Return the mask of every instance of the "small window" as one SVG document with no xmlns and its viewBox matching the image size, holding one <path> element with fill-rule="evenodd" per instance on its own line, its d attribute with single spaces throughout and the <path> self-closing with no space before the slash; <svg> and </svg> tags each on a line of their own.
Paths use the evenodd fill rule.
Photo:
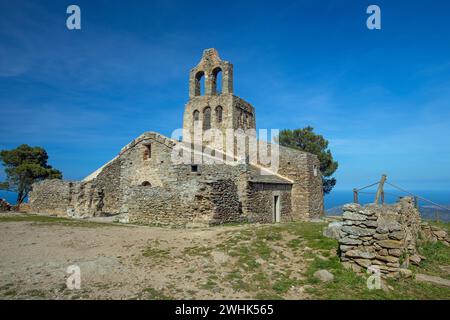
<svg viewBox="0 0 450 320">
<path fill-rule="evenodd" d="M 144 183 L 143 181 L 141 185 L 143 186 L 150 187 L 151 187 L 151 183 L 148 181 L 144 181 Z"/>
<path fill-rule="evenodd" d="M 191 172 L 198 172 L 198 165 L 191 165 Z"/>
<path fill-rule="evenodd" d="M 318 169 L 316 165 L 315 166 L 314 164 L 313 169 L 314 176 L 317 176 L 318 174 Z"/>
<path fill-rule="evenodd" d="M 147 160 L 151 158 L 151 144 L 148 144 L 144 145 L 145 147 L 143 158 L 145 160 Z"/>
<path fill-rule="evenodd" d="M 198 110 L 194 110 L 193 115 L 193 119 L 194 123 L 195 121 L 199 121 L 199 112 Z"/>
</svg>

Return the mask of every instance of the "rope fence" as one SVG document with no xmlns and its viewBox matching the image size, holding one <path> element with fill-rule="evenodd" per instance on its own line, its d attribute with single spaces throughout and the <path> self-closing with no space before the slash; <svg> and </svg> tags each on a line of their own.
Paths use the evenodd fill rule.
<svg viewBox="0 0 450 320">
<path fill-rule="evenodd" d="M 424 202 L 428 203 L 439 209 L 443 210 L 443 213 L 450 213 L 450 207 L 446 207 L 424 197 L 415 194 L 407 190 L 387 181 L 387 176 L 383 174 L 381 180 L 363 187 L 353 189 L 354 201 L 355 203 L 359 203 L 359 194 L 368 195 L 375 195 L 375 199 L 374 203 L 378 204 L 380 199 L 383 205 L 385 201 L 385 196 L 389 196 L 398 198 L 406 194 L 410 196 L 414 197 L 415 204 L 416 208 L 419 208 L 418 201 L 420 200 Z M 404 194 L 396 194 L 384 191 L 384 183 L 394 188 L 403 193 Z M 378 184 L 378 188 L 376 192 L 362 191 L 371 187 L 377 186 Z M 440 220 L 438 214 L 436 211 L 436 220 Z"/>
</svg>

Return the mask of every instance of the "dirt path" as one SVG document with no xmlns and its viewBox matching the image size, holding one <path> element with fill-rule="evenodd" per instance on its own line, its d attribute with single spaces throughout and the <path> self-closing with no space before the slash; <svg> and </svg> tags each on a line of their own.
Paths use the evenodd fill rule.
<svg viewBox="0 0 450 320">
<path fill-rule="evenodd" d="M 0 297 L 4 299 L 33 298 L 68 299 L 84 298 L 91 299 L 153 299 L 176 298 L 214 299 L 227 298 L 232 299 L 255 298 L 255 292 L 244 285 L 252 280 L 244 274 L 254 264 L 254 260 L 244 261 L 242 257 L 229 255 L 229 251 L 235 250 L 235 244 L 239 241 L 239 248 L 247 248 L 247 244 L 252 241 L 248 226 L 235 226 L 198 229 L 170 229 L 139 226 L 102 225 L 89 223 L 74 226 L 51 222 L 41 222 L 19 221 L 19 222 L 0 222 Z M 271 264 L 260 258 L 258 262 L 260 276 L 270 275 L 272 271 L 285 268 L 288 260 L 291 265 L 295 258 L 287 251 L 282 249 L 282 242 L 270 246 L 273 250 Z M 66 285 L 66 280 L 69 275 L 66 271 L 70 265 L 80 266 L 81 275 L 81 290 L 69 290 Z M 306 297 L 301 288 L 292 288 L 283 297 L 297 299 Z M 296 262 L 295 271 L 301 269 L 302 263 L 301 259 Z M 247 237 L 238 238 L 243 230 Z M 277 251 L 284 251 L 283 255 L 278 258 Z M 223 247 L 227 242 L 230 248 Z"/>
</svg>

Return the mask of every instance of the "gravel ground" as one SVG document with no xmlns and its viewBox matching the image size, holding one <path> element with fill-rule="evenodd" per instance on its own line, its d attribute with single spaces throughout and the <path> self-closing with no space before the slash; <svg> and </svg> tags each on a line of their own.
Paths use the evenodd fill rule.
<svg viewBox="0 0 450 320">
<path fill-rule="evenodd" d="M 192 299 L 218 299 L 222 298 L 235 299 L 253 298 L 249 293 L 231 288 L 221 282 L 221 278 L 226 276 L 233 270 L 230 266 L 234 259 L 219 251 L 210 251 L 229 235 L 249 226 L 234 226 L 192 229 L 175 229 L 141 226 L 106 224 L 84 222 L 80 225 L 64 225 L 60 223 L 24 221 L 10 222 L 1 221 L 0 226 L 0 299 L 164 299 L 169 298 Z M 79 266 L 81 274 L 81 289 L 69 290 L 66 283 L 68 277 L 67 268 L 72 265 Z M 206 279 L 214 275 L 216 285 L 209 285 Z M 292 298 L 302 298 L 302 292 L 292 292 Z M 190 248 L 196 250 L 197 254 L 189 255 L 184 252 Z M 205 254 L 201 253 L 203 249 L 209 252 Z"/>
</svg>

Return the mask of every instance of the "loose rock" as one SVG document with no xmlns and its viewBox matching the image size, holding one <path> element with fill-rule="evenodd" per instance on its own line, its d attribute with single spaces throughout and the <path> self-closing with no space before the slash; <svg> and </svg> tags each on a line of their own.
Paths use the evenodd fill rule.
<svg viewBox="0 0 450 320">
<path fill-rule="evenodd" d="M 326 269 L 322 269 L 317 271 L 313 274 L 315 278 L 319 279 L 322 282 L 328 282 L 333 280 L 334 279 L 334 275 L 327 270 Z"/>
</svg>

